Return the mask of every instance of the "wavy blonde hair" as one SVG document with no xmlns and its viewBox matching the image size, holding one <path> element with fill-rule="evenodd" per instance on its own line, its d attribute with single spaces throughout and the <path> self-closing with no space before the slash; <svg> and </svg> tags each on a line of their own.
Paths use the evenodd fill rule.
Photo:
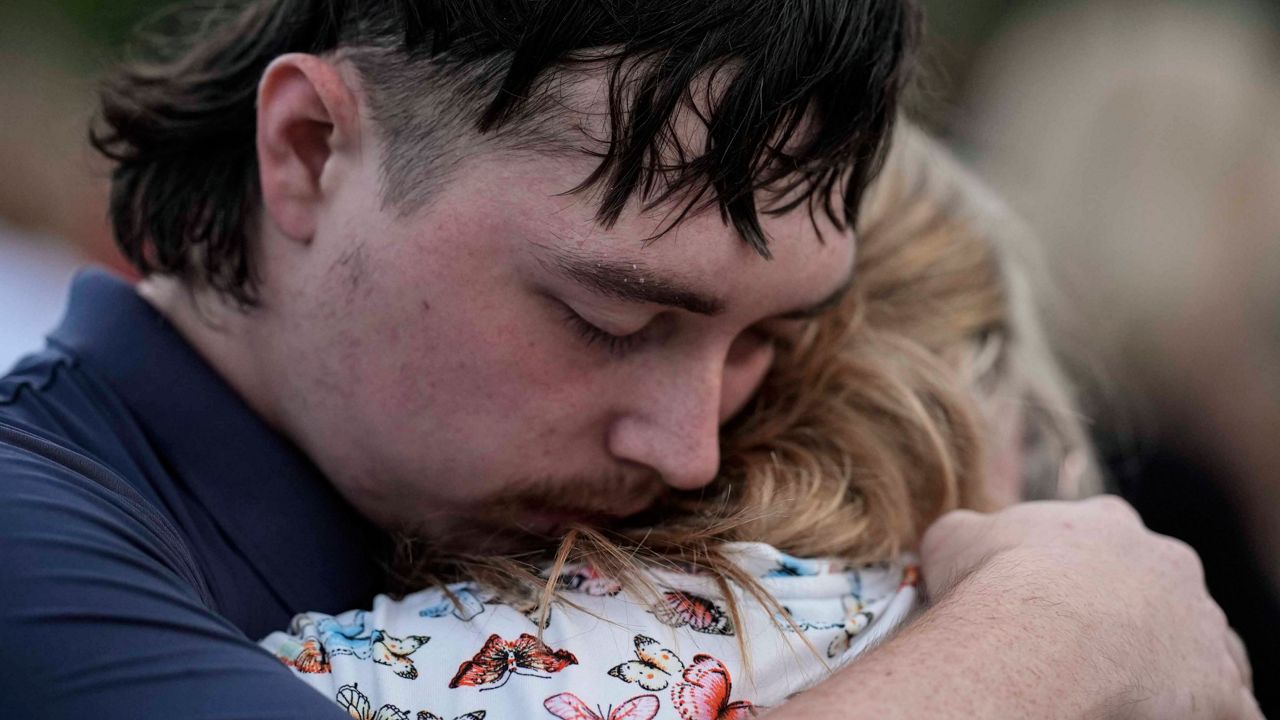
<svg viewBox="0 0 1280 720">
<path fill-rule="evenodd" d="M 778 360 L 754 402 L 722 432 L 723 467 L 716 482 L 701 492 L 674 497 L 662 510 L 662 521 L 640 530 L 614 531 L 583 527 L 570 531 L 557 552 L 550 580 L 537 562 L 506 558 L 461 558 L 451 562 L 452 572 L 510 591 L 520 591 L 546 609 L 555 595 L 556 576 L 566 563 L 589 562 L 614 577 L 640 584 L 630 590 L 657 598 L 635 566 L 648 562 L 709 571 L 723 582 L 737 584 L 772 606 L 757 583 L 736 568 L 718 549 L 728 541 L 760 541 L 799 556 L 830 556 L 857 562 L 888 560 L 915 546 L 925 528 L 941 514 L 956 508 L 988 509 L 993 506 L 984 480 L 1011 417 L 1030 495 L 1075 496 L 1093 485 L 1091 454 L 1065 382 L 1047 349 L 1029 289 L 1026 235 L 1009 211 L 929 137 L 904 123 L 882 175 L 869 192 L 862 216 L 854 290 L 833 313 L 811 322 L 796 342 L 780 347 Z M 1013 414 L 993 411 L 1000 404 L 1017 409 Z"/>
</svg>

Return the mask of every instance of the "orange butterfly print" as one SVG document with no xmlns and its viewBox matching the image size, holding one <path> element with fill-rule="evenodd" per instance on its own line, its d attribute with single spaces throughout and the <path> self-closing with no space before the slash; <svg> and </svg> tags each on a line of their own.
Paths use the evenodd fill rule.
<svg viewBox="0 0 1280 720">
<path fill-rule="evenodd" d="M 290 639 L 276 653 L 278 658 L 287 666 L 295 669 L 303 673 L 331 673 L 331 667 L 327 656 L 316 638 L 309 638 L 299 643 L 294 639 Z"/>
<path fill-rule="evenodd" d="M 918 565 L 907 565 L 904 569 L 903 574 L 903 578 L 900 584 L 900 588 L 914 587 L 919 583 L 920 575 L 920 570 Z"/>
<path fill-rule="evenodd" d="M 624 702 L 616 708 L 611 708 L 605 713 L 600 712 L 598 707 L 594 711 L 574 693 L 565 692 L 547 698 L 544 702 L 544 707 L 553 715 L 561 720 L 652 720 L 656 716 L 660 706 L 659 698 L 654 695 L 642 695 L 634 697 Z"/>
<path fill-rule="evenodd" d="M 564 590 L 578 592 L 594 596 L 614 596 L 620 593 L 622 588 L 620 583 L 602 574 L 593 566 L 586 565 L 573 568 L 565 572 L 558 581 L 559 587 Z"/>
<path fill-rule="evenodd" d="M 734 631 L 729 616 L 722 609 L 709 599 L 683 591 L 671 591 L 663 593 L 662 604 L 652 611 L 660 622 L 673 627 L 688 627 L 700 633 L 718 635 L 733 635 Z"/>
<path fill-rule="evenodd" d="M 513 641 L 506 641 L 496 634 L 491 635 L 480 650 L 472 659 L 461 664 L 449 687 L 495 685 L 481 688 L 487 690 L 502 687 L 513 675 L 519 675 L 549 679 L 549 677 L 537 673 L 554 673 L 579 662 L 574 654 L 564 649 L 554 650 L 531 634 L 525 633 Z"/>
<path fill-rule="evenodd" d="M 729 702 L 732 690 L 731 678 L 727 669 L 721 661 L 707 654 L 697 654 L 683 673 L 683 681 L 676 684 L 672 690 L 672 698 L 678 713 L 683 720 L 745 720 L 756 715 L 756 705 L 747 701 Z"/>
</svg>

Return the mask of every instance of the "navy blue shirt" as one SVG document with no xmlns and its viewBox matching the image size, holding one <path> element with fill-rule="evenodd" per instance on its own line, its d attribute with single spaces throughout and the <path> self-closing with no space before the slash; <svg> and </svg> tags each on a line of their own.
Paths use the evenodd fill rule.
<svg viewBox="0 0 1280 720">
<path fill-rule="evenodd" d="M 368 604 L 382 584 L 385 543 L 293 445 L 269 428 L 130 285 L 101 271 L 87 271 L 74 282 L 66 316 L 42 351 L 25 358 L 0 381 L 0 668 L 0 705 L 6 718 L 342 718 L 337 706 L 300 682 L 253 641 L 273 630 L 286 628 L 294 613 L 312 609 L 330 613 Z"/>
</svg>

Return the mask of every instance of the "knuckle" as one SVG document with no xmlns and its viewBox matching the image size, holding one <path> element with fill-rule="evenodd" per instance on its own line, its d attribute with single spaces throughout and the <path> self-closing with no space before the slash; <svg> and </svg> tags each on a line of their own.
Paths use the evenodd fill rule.
<svg viewBox="0 0 1280 720">
<path fill-rule="evenodd" d="M 1099 512 L 1105 515 L 1142 524 L 1141 518 L 1135 509 L 1126 501 L 1115 495 L 1099 495 L 1084 501 Z"/>
<path fill-rule="evenodd" d="M 921 549 L 923 553 L 930 554 L 935 550 L 947 544 L 951 540 L 963 534 L 970 528 L 979 521 L 982 516 L 976 512 L 968 510 L 955 510 L 947 513 L 938 518 L 925 532 L 921 541 Z"/>
<path fill-rule="evenodd" d="M 1231 626 L 1229 619 L 1220 605 L 1205 591 L 1208 606 L 1207 613 L 1215 628 L 1221 633 L 1231 636 L 1235 635 L 1234 631 Z"/>
<path fill-rule="evenodd" d="M 968 509 L 957 509 L 948 512 L 943 517 L 952 519 L 958 521 L 970 521 L 979 519 L 984 516 L 976 511 Z"/>
<path fill-rule="evenodd" d="M 929 529 L 932 530 L 939 528 L 946 529 L 971 525 L 983 516 L 975 511 L 962 509 L 948 512 L 937 519 Z"/>
<path fill-rule="evenodd" d="M 1157 536 L 1161 540 L 1170 559 L 1181 571 L 1193 573 L 1198 576 L 1203 576 L 1203 567 L 1200 557 L 1194 548 L 1182 540 L 1166 536 Z"/>
<path fill-rule="evenodd" d="M 1240 642 L 1238 637 L 1232 628 L 1228 617 L 1219 605 L 1210 598 L 1208 601 L 1209 608 L 1206 612 L 1213 627 L 1220 635 L 1226 637 L 1228 643 L 1235 642 Z"/>
</svg>

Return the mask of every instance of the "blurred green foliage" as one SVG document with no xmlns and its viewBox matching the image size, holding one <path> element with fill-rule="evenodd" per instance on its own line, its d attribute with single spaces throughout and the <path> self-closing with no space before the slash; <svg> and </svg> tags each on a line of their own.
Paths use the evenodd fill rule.
<svg viewBox="0 0 1280 720">
<path fill-rule="evenodd" d="M 68 28 L 85 41 L 106 49 L 120 48 L 126 41 L 135 26 L 143 19 L 160 8 L 172 4 L 172 0 L 5 0 L 5 14 L 52 17 L 58 24 Z"/>
</svg>

